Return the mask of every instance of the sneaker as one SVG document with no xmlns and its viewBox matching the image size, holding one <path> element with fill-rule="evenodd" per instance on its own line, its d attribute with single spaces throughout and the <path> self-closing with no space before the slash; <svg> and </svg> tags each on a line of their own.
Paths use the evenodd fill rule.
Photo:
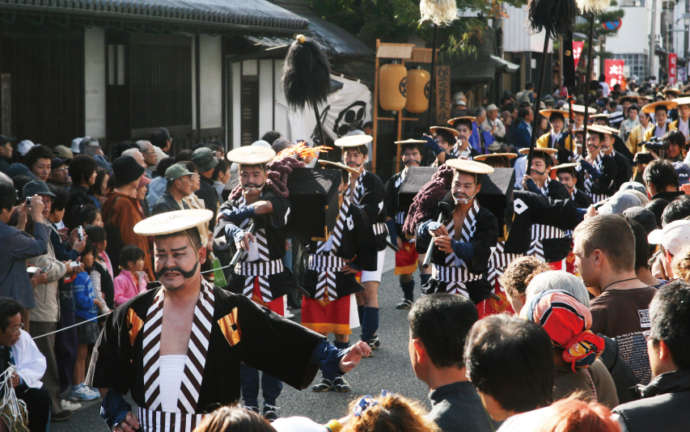
<svg viewBox="0 0 690 432">
<path fill-rule="evenodd" d="M 332 391 L 333 389 L 333 383 L 330 379 L 322 378 L 321 382 L 313 386 L 312 389 L 313 392 L 325 392 Z"/>
<path fill-rule="evenodd" d="M 72 414 L 71 412 L 66 410 L 62 410 L 62 411 L 55 413 L 51 413 L 51 414 L 50 418 L 51 422 L 64 422 L 70 419 Z"/>
<path fill-rule="evenodd" d="M 263 412 L 263 416 L 267 421 L 272 422 L 278 419 L 279 415 L 279 412 L 280 408 L 276 406 L 268 404 L 264 404 Z"/>
<path fill-rule="evenodd" d="M 72 391 L 69 396 L 69 399 L 73 401 L 90 401 L 95 400 L 100 398 L 100 393 L 96 390 L 89 387 L 82 383 L 73 387 Z"/>
<path fill-rule="evenodd" d="M 347 381 L 341 376 L 339 376 L 335 378 L 333 382 L 334 386 L 334 390 L 337 392 L 341 392 L 345 393 L 351 391 L 351 387 Z"/>
<path fill-rule="evenodd" d="M 65 399 L 62 399 L 59 401 L 61 410 L 66 411 L 76 411 L 83 407 L 80 403 L 70 401 Z"/>
<path fill-rule="evenodd" d="M 245 405 L 245 408 L 250 411 L 252 411 L 258 414 L 259 413 L 259 409 L 258 406 L 249 405 Z"/>
<path fill-rule="evenodd" d="M 399 310 L 408 310 L 410 309 L 412 304 L 413 304 L 413 300 L 407 299 L 403 299 L 401 302 L 396 305 L 396 309 Z"/>
<path fill-rule="evenodd" d="M 365 341 L 369 345 L 372 350 L 374 350 L 378 349 L 381 345 L 381 343 L 379 337 L 376 335 L 370 339 Z"/>
</svg>

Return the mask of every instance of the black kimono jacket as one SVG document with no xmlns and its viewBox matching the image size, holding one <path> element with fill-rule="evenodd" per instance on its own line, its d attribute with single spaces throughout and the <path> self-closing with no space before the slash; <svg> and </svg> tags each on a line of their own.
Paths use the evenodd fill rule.
<svg viewBox="0 0 690 432">
<path fill-rule="evenodd" d="M 496 246 L 498 235 L 498 228 L 497 219 L 491 211 L 482 207 L 478 206 L 473 233 L 470 241 L 473 251 L 472 258 L 468 260 L 463 260 L 465 268 L 476 277 L 482 276 L 470 281 L 462 281 L 466 287 L 472 301 L 478 303 L 490 296 L 491 287 L 486 278 L 492 247 Z M 437 221 L 442 208 L 451 209 L 455 207 L 450 192 L 442 199 L 443 205 L 439 206 L 432 218 L 421 223 L 417 231 L 416 247 L 419 253 L 426 253 L 431 237 L 426 228 L 431 221 Z M 426 289 L 426 293 L 446 292 L 447 283 L 436 279 L 432 276 Z M 447 266 L 446 261 L 447 254 L 434 247 L 431 263 L 440 266 Z M 445 212 L 441 223 L 447 227 L 452 221 L 452 212 Z M 469 223 L 466 217 L 463 227 Z"/>
<path fill-rule="evenodd" d="M 300 390 L 309 385 L 319 367 L 312 363 L 313 352 L 324 340 L 323 336 L 283 318 L 256 304 L 244 296 L 233 294 L 204 282 L 195 312 L 193 331 L 198 336 L 190 338 L 189 346 L 196 344 L 197 350 L 188 350 L 185 374 L 192 368 L 203 378 L 197 387 L 187 388 L 189 397 L 180 389 L 179 403 L 188 408 L 180 410 L 186 414 L 210 412 L 220 406 L 236 402 L 240 396 L 240 362 L 262 370 Z M 125 396 L 129 391 L 136 404 L 149 410 L 160 410 L 160 402 L 154 387 L 159 386 L 158 378 L 151 378 L 149 383 L 144 382 L 144 373 L 158 366 L 157 360 L 160 356 L 160 338 L 146 337 L 155 333 L 162 320 L 163 289 L 152 289 L 137 296 L 115 310 L 107 319 L 101 334 L 94 348 L 89 374 L 92 386 L 114 390 Z M 144 352 L 153 352 L 153 356 L 145 368 Z M 153 390 L 146 399 L 146 389 Z"/>
<path fill-rule="evenodd" d="M 286 250 L 286 232 L 285 228 L 290 210 L 290 204 L 288 200 L 279 196 L 271 189 L 264 188 L 258 200 L 271 202 L 273 209 L 272 214 L 262 215 L 256 215 L 251 218 L 255 223 L 255 235 L 260 234 L 264 236 L 268 253 L 267 259 L 275 263 L 284 257 Z M 250 217 L 237 224 L 221 217 L 214 232 L 214 250 L 222 257 L 220 261 L 226 265 L 237 250 L 235 242 L 230 233 L 239 229 L 248 230 Z M 267 276 L 272 299 L 278 298 L 284 295 L 291 289 L 295 287 L 296 283 L 289 269 L 282 266 L 282 271 Z M 228 289 L 236 293 L 242 293 L 247 283 L 247 276 L 238 274 L 231 268 L 231 273 L 228 279 Z M 234 210 L 244 205 L 244 198 L 232 201 L 228 200 L 220 209 L 220 213 L 227 209 Z"/>
<path fill-rule="evenodd" d="M 567 256 L 571 248 L 572 238 L 565 232 L 573 229 L 582 219 L 573 200 L 553 200 L 529 191 L 514 191 L 514 217 L 510 232 L 505 244 L 505 252 L 539 256 L 549 263 L 561 260 Z"/>
<path fill-rule="evenodd" d="M 397 236 L 404 240 L 405 237 L 402 228 L 406 217 L 408 209 L 401 209 L 400 206 L 399 191 L 404 179 L 403 174 L 404 170 L 391 176 L 385 184 L 384 191 L 385 195 L 384 202 L 384 212 L 386 218 L 391 218 L 395 223 L 397 231 Z"/>
<path fill-rule="evenodd" d="M 372 232 L 376 241 L 376 249 L 379 251 L 386 249 L 387 229 L 385 223 L 384 200 L 384 184 L 377 175 L 365 170 L 359 177 L 355 185 L 354 196 L 354 204 L 363 208 L 371 225 Z"/>
<path fill-rule="evenodd" d="M 332 271 L 330 275 L 325 274 L 327 267 L 324 262 L 328 260 L 328 256 L 334 256 L 351 262 L 349 266 L 367 271 L 375 271 L 377 267 L 377 254 L 375 241 L 367 215 L 361 207 L 350 204 L 345 211 L 341 204 L 341 210 L 345 216 L 342 225 L 342 229 L 339 233 L 335 231 L 330 233 L 330 237 L 339 236 L 340 240 L 340 247 L 332 243 L 333 253 L 326 251 L 319 251 L 319 247 L 325 242 L 309 241 L 305 243 L 305 249 L 307 253 L 304 257 L 305 261 L 301 284 L 309 296 L 313 298 L 321 299 L 321 293 L 317 288 L 321 278 L 321 281 L 331 285 L 331 292 L 334 288 L 337 295 L 329 295 L 330 301 L 364 290 L 353 274 L 346 274 L 340 271 Z M 322 263 L 311 269 L 309 264 L 310 254 Z"/>
</svg>

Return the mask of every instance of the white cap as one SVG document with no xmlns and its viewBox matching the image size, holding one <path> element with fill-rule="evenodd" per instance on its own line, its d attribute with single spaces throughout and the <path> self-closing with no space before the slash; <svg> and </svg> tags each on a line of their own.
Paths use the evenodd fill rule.
<svg viewBox="0 0 690 432">
<path fill-rule="evenodd" d="M 23 140 L 18 143 L 17 147 L 17 151 L 21 156 L 25 156 L 35 145 L 32 141 L 28 140 Z"/>
<path fill-rule="evenodd" d="M 73 153 L 77 154 L 81 152 L 80 145 L 81 142 L 83 138 L 81 137 L 76 137 L 78 138 L 74 138 L 71 143 L 71 149 Z"/>
<path fill-rule="evenodd" d="M 686 246 L 690 244 L 690 220 L 682 219 L 671 222 L 662 229 L 656 229 L 650 232 L 648 236 L 648 242 L 651 244 L 661 244 L 671 255 L 675 255 L 681 251 Z"/>
</svg>

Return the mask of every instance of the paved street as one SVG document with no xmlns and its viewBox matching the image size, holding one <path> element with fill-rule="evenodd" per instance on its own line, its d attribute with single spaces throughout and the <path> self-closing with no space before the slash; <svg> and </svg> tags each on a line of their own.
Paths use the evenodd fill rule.
<svg viewBox="0 0 690 432">
<path fill-rule="evenodd" d="M 393 253 L 388 249 L 383 283 L 380 290 L 381 312 L 381 327 L 379 332 L 383 345 L 370 359 L 364 359 L 358 368 L 347 376 L 353 388 L 352 393 L 346 394 L 330 393 L 326 394 L 314 393 L 309 390 L 298 391 L 286 385 L 278 401 L 282 409 L 281 416 L 303 415 L 324 423 L 331 419 L 342 416 L 346 413 L 347 405 L 356 395 L 371 394 L 378 394 L 382 389 L 403 394 L 409 397 L 426 402 L 426 389 L 423 383 L 416 380 L 410 366 L 407 351 L 408 330 L 406 316 L 406 312 L 395 310 L 394 306 L 400 300 L 401 294 L 396 278 L 392 271 Z M 94 404 L 76 413 L 69 422 L 53 424 L 52 430 L 59 432 L 94 432 L 108 430 L 98 415 L 98 404 Z M 358 340 L 359 328 L 353 334 L 353 340 Z"/>
</svg>

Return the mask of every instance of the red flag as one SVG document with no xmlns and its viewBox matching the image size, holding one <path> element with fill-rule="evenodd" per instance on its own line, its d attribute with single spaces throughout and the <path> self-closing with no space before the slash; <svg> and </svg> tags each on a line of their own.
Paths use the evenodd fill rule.
<svg viewBox="0 0 690 432">
<path fill-rule="evenodd" d="M 618 84 L 622 84 L 624 77 L 623 73 L 624 65 L 624 60 L 620 59 L 605 59 L 605 78 L 606 82 L 612 90 L 614 85 Z"/>
<path fill-rule="evenodd" d="M 584 45 L 584 41 L 573 41 L 573 51 L 574 65 L 575 69 L 577 69 L 580 57 L 582 53 Z"/>
</svg>

